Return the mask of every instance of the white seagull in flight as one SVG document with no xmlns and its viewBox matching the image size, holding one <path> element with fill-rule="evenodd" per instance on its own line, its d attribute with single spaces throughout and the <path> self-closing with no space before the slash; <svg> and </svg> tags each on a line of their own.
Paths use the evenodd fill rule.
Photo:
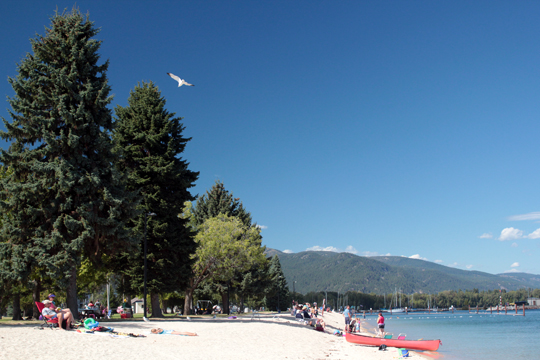
<svg viewBox="0 0 540 360">
<path fill-rule="evenodd" d="M 183 85 L 191 86 L 195 86 L 192 84 L 188 83 L 184 80 L 177 76 L 171 73 L 167 73 L 171 78 L 177 81 L 179 85 L 177 86 L 179 87 Z"/>
</svg>

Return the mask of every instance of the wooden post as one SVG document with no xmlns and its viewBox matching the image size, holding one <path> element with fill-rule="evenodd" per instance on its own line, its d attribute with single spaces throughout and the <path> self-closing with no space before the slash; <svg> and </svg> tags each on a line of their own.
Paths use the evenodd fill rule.
<svg viewBox="0 0 540 360">
<path fill-rule="evenodd" d="M 506 303 L 504 309 L 505 307 L 505 316 L 507 313 L 507 308 Z"/>
<path fill-rule="evenodd" d="M 470 313 L 470 305 L 469 303 L 468 309 L 469 315 Z"/>
<path fill-rule="evenodd" d="M 515 313 L 517 316 L 518 312 L 518 305 L 514 304 L 515 308 Z"/>
<path fill-rule="evenodd" d="M 477 315 L 479 311 L 478 307 L 478 304 L 477 303 L 476 310 Z"/>
<path fill-rule="evenodd" d="M 525 304 L 523 304 L 523 316 L 525 316 Z"/>
<path fill-rule="evenodd" d="M 492 307 L 490 307 L 490 308 L 490 312 L 492 315 L 493 311 Z"/>
</svg>

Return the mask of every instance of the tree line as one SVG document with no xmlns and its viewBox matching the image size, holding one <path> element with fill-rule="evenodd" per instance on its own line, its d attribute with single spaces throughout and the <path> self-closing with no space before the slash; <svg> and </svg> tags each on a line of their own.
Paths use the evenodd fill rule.
<svg viewBox="0 0 540 360">
<path fill-rule="evenodd" d="M 3 119 L 6 129 L 0 135 L 10 146 L 0 151 L 1 170 L 0 175 L 0 315 L 10 306 L 14 319 L 19 319 L 21 308 L 33 307 L 33 317 L 39 316 L 34 301 L 41 301 L 43 292 L 55 292 L 74 314 L 78 314 L 78 299 L 82 294 L 103 292 L 105 284 L 113 283 L 115 301 L 143 294 L 145 259 L 147 271 L 147 287 L 153 316 L 162 316 L 161 310 L 179 299 L 184 299 L 184 313 L 192 312 L 194 296 L 218 296 L 228 309 L 229 294 L 254 305 L 268 306 L 287 286 L 277 257 L 270 259 L 265 256 L 260 230 L 242 204 L 219 181 L 199 199 L 190 193 L 199 176 L 181 156 L 190 139 L 184 136 L 182 118 L 165 109 L 166 101 L 153 81 L 138 83 L 130 93 L 127 106 L 108 107 L 113 99 L 107 76 L 109 61 L 100 61 L 99 50 L 102 42 L 93 38 L 100 32 L 91 20 L 75 9 L 54 15 L 45 33 L 30 40 L 32 50 L 17 65 L 17 77 L 7 78 L 15 93 L 9 100 L 11 121 Z"/>
<path fill-rule="evenodd" d="M 431 294 L 422 293 L 406 294 L 399 294 L 393 293 L 383 294 L 365 293 L 353 291 L 349 291 L 344 293 L 334 292 L 311 292 L 304 294 L 291 292 L 291 299 L 302 303 L 309 302 L 311 303 L 316 302 L 320 306 L 325 298 L 328 306 L 334 309 L 341 309 L 345 306 L 349 305 L 361 311 L 373 309 L 374 310 L 395 308 L 400 307 L 412 309 L 443 308 L 449 308 L 453 306 L 458 309 L 476 308 L 483 309 L 496 306 L 500 304 L 511 304 L 520 301 L 527 301 L 527 297 L 540 297 L 540 289 L 532 289 L 522 288 L 514 291 L 498 290 L 479 291 L 478 289 L 466 290 L 449 290 Z"/>
</svg>

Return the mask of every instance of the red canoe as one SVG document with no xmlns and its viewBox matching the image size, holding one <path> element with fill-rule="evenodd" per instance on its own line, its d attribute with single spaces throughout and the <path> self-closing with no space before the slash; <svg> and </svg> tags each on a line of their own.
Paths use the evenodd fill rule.
<svg viewBox="0 0 540 360">
<path fill-rule="evenodd" d="M 385 345 L 389 347 L 403 348 L 412 350 L 433 351 L 437 351 L 441 343 L 441 340 L 407 340 L 387 339 L 383 338 L 360 335 L 351 333 L 346 333 L 346 340 L 349 342 L 358 344 L 376 346 Z"/>
</svg>

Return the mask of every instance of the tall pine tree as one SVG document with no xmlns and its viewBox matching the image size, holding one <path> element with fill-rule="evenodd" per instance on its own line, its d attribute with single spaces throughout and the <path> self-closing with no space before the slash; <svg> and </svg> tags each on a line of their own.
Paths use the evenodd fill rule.
<svg viewBox="0 0 540 360">
<path fill-rule="evenodd" d="M 269 286 L 266 291 L 266 304 L 268 308 L 272 310 L 275 309 L 279 311 L 286 309 L 289 303 L 289 294 L 287 282 L 283 272 L 281 266 L 278 256 L 274 255 L 270 261 L 269 272 L 270 282 Z"/>
<path fill-rule="evenodd" d="M 182 213 L 184 202 L 195 199 L 188 190 L 194 185 L 199 173 L 188 170 L 188 163 L 179 156 L 190 139 L 182 136 L 184 128 L 179 118 L 165 109 L 166 102 L 157 87 L 152 82 L 139 84 L 131 93 L 126 107 L 119 106 L 115 109 L 118 119 L 114 135 L 115 142 L 119 157 L 118 168 L 128 174 L 127 187 L 131 190 L 138 190 L 143 198 L 141 205 L 143 214 L 129 225 L 136 231 L 143 235 L 144 229 L 145 213 L 155 213 L 151 220 L 147 220 L 148 266 L 148 279 L 147 286 L 151 295 L 152 316 L 162 317 L 159 301 L 159 293 L 182 290 L 187 286 L 191 273 L 191 255 L 195 250 L 194 233 L 186 226 L 187 220 L 178 216 Z M 129 264 L 129 274 L 135 288 L 142 292 L 143 284 L 143 260 L 142 254 Z"/>
<path fill-rule="evenodd" d="M 118 251 L 135 245 L 125 227 L 125 221 L 136 214 L 136 198 L 121 185 L 121 178 L 111 165 L 114 161 L 110 136 L 112 125 L 111 110 L 106 107 L 112 100 L 106 74 L 109 62 L 98 65 L 101 42 L 92 38 L 99 32 L 89 18 L 74 10 L 51 17 L 51 27 L 45 29 L 45 35 L 38 35 L 31 40 L 32 50 L 17 66 L 18 76 L 8 79 L 16 94 L 10 99 L 12 123 L 4 120 L 7 131 L 0 133 L 3 139 L 12 142 L 9 151 L 1 151 L 0 158 L 1 162 L 12 169 L 13 173 L 1 181 L 1 187 L 7 197 L 0 205 L 4 214 L 9 213 L 9 218 L 4 216 L 0 261 L 5 264 L 12 278 L 24 279 L 36 265 L 67 288 L 67 306 L 77 315 L 77 297 L 76 274 L 83 254 L 98 263 L 103 253 L 113 257 Z"/>
<path fill-rule="evenodd" d="M 234 198 L 232 193 L 225 189 L 224 184 L 217 180 L 213 187 L 197 200 L 196 205 L 193 209 L 193 216 L 197 225 L 202 225 L 205 220 L 218 216 L 220 214 L 237 217 L 243 222 L 245 226 L 253 226 L 252 221 L 251 214 L 245 210 L 241 202 L 239 202 L 239 198 Z"/>
</svg>

